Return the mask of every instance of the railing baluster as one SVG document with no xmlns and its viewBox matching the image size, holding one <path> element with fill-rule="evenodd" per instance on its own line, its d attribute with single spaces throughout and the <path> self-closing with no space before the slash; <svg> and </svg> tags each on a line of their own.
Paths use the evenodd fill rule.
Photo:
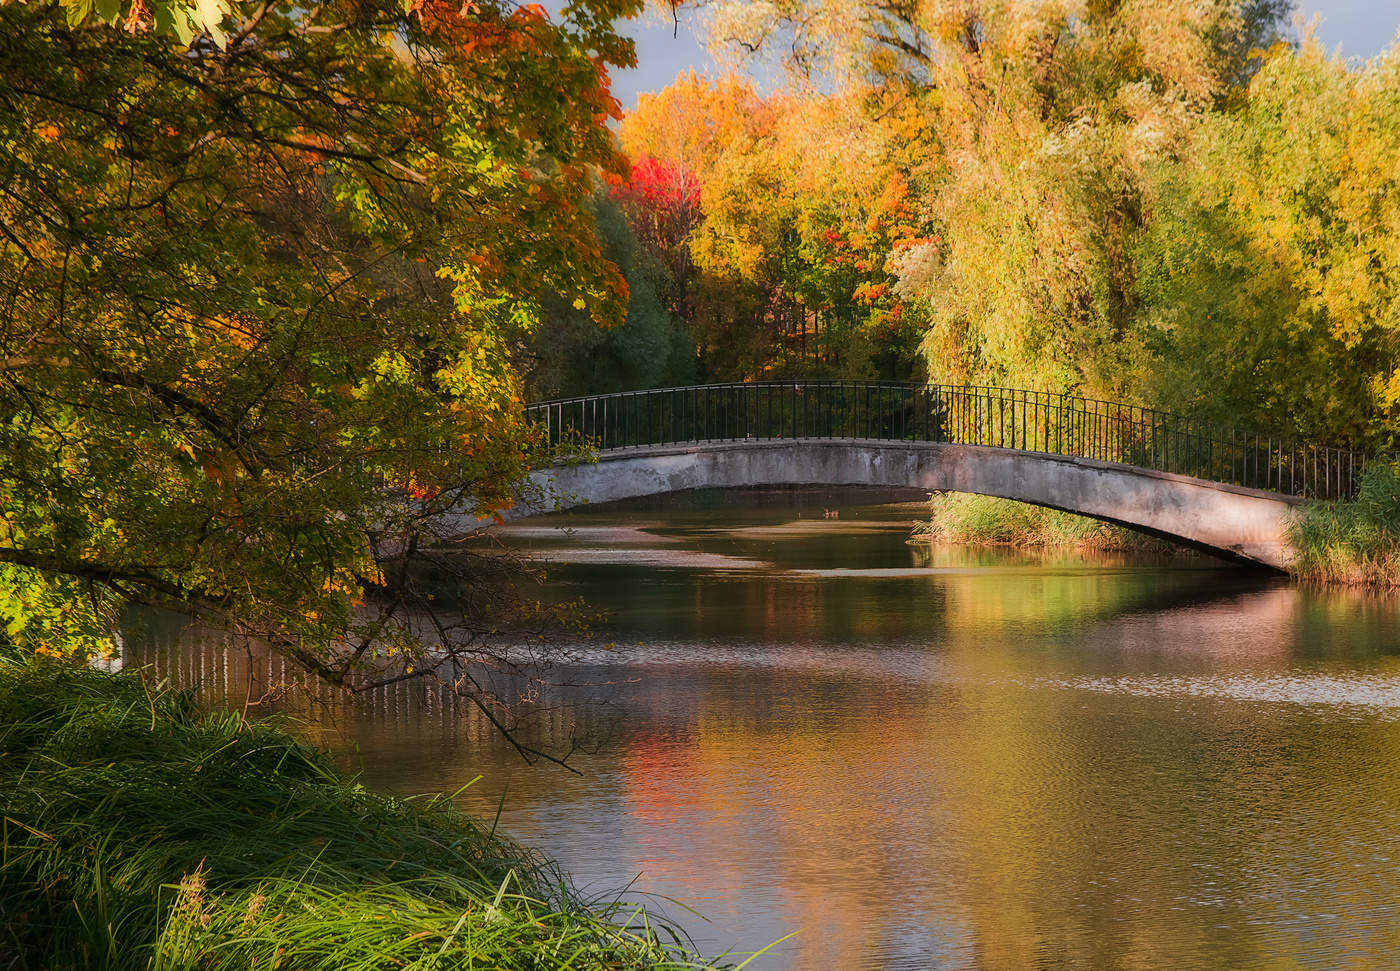
<svg viewBox="0 0 1400 971">
<path fill-rule="evenodd" d="M 1299 444 L 1264 433 L 1218 428 L 1210 422 L 1065 394 L 981 386 L 909 385 L 887 382 L 785 380 L 697 385 L 673 389 L 648 389 L 527 404 L 524 415 L 552 449 L 591 445 L 601 451 L 693 442 L 807 437 L 932 442 L 1015 449 L 1137 465 L 1160 471 L 1285 494 L 1331 500 L 1354 497 L 1359 474 L 1374 456 L 1345 449 Z"/>
</svg>

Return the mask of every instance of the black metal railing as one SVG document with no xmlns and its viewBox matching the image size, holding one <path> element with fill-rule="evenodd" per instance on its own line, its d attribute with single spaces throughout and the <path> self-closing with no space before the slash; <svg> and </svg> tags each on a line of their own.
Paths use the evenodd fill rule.
<svg viewBox="0 0 1400 971">
<path fill-rule="evenodd" d="M 542 426 L 550 444 L 590 447 L 602 450 L 721 441 L 816 438 L 955 443 L 1006 448 L 1112 462 L 1288 495 L 1322 499 L 1350 498 L 1368 453 L 1300 444 L 1276 436 L 1236 431 L 1216 424 L 1151 409 L 1062 394 L 968 386 L 917 386 L 877 382 L 790 381 L 716 384 L 553 400 L 527 406 L 527 416 Z"/>
</svg>

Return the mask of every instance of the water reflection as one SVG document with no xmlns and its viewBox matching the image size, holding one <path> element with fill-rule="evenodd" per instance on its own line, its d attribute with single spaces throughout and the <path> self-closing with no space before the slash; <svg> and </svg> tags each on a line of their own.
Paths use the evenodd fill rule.
<svg viewBox="0 0 1400 971">
<path fill-rule="evenodd" d="M 1390 599 L 1303 590 L 1207 562 L 913 549 L 905 543 L 911 509 L 843 504 L 840 521 L 818 520 L 828 497 L 768 498 L 738 509 L 704 497 L 695 505 L 652 504 L 641 516 L 599 510 L 570 517 L 572 535 L 537 521 L 511 529 L 550 559 L 560 596 L 583 595 L 614 610 L 602 643 L 584 644 L 550 696 L 531 740 L 546 741 L 579 730 L 601 739 L 576 776 L 551 768 L 528 769 L 476 714 L 449 697 L 397 687 L 363 707 L 319 706 L 306 730 L 362 761 L 368 782 L 404 791 L 451 790 L 483 775 L 460 799 L 469 808 L 493 815 L 504 793 L 503 826 L 563 861 L 581 884 L 603 890 L 626 885 L 676 898 L 711 921 L 686 920 L 708 949 L 754 949 L 796 928 L 800 934 L 757 968 L 1382 968 L 1400 966 L 1400 777 L 1400 608 Z M 245 686 L 285 677 L 270 659 L 154 628 L 130 652 L 215 696 L 242 699 Z"/>
</svg>

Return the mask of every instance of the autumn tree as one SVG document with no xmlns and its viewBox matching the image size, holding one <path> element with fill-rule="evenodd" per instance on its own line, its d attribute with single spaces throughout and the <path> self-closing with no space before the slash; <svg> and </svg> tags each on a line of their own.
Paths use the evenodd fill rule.
<svg viewBox="0 0 1400 971">
<path fill-rule="evenodd" d="M 0 562 L 0 637 L 31 650 L 56 653 L 102 649 L 123 603 L 167 606 L 269 641 L 319 677 L 347 688 L 430 669 L 470 679 L 464 662 L 494 649 L 488 631 L 541 624 L 502 586 L 446 583 L 450 591 L 425 587 L 435 523 L 450 508 L 487 514 L 507 504 L 536 447 L 506 348 L 539 321 L 544 290 L 607 321 L 620 318 L 627 289 L 616 269 L 601 258 L 587 201 L 599 170 L 622 171 L 604 122 L 618 110 L 607 88 L 607 66 L 631 62 L 631 46 L 611 29 L 627 0 L 576 2 L 555 22 L 540 8 L 504 4 L 230 3 L 216 8 L 151 5 L 0 4 Z M 490 711 L 490 686 L 462 683 Z M 464 609 L 451 617 L 428 608 L 448 600 Z"/>
<path fill-rule="evenodd" d="M 623 270 L 628 293 L 625 319 L 620 324 L 604 323 L 556 294 L 544 299 L 545 315 L 539 327 L 520 342 L 514 354 L 531 401 L 626 390 L 690 385 L 696 380 L 695 350 L 683 318 L 673 311 L 674 270 L 634 232 L 622 208 L 611 192 L 599 191 L 592 201 L 602 254 Z M 635 174 L 627 189 L 639 191 Z"/>
<path fill-rule="evenodd" d="M 1392 447 L 1399 410 L 1392 264 L 1395 103 L 1391 54 L 1363 67 L 1327 60 L 1309 39 L 1296 46 L 1281 36 L 1287 0 L 1057 0 L 872 2 L 693 0 L 707 16 L 712 49 L 782 69 L 788 88 L 768 97 L 729 98 L 686 78 L 624 123 L 631 154 L 671 142 L 696 159 L 702 215 L 690 243 L 699 282 L 697 334 L 727 354 L 730 374 L 783 373 L 783 344 L 750 322 L 773 319 L 778 301 L 830 307 L 833 294 L 848 293 L 870 306 L 843 358 L 915 330 L 930 377 L 941 382 L 991 383 L 1116 398 L 1345 445 Z"/>
<path fill-rule="evenodd" d="M 631 162 L 629 177 L 612 187 L 612 193 L 642 246 L 668 269 L 670 281 L 666 296 L 670 309 L 689 326 L 694 317 L 692 237 L 702 222 L 701 197 L 703 180 L 741 135 L 758 102 L 750 85 L 729 76 L 713 84 L 691 69 L 659 92 L 639 94 L 638 107 L 624 117 L 618 133 L 620 146 Z"/>
<path fill-rule="evenodd" d="M 1278 20 L 1293 8 L 1290 0 L 893 0 L 860 0 L 838 3 L 827 0 L 667 0 L 668 4 L 701 10 L 710 45 L 719 54 L 776 66 L 793 80 L 828 90 L 873 87 L 938 89 L 948 83 L 950 73 L 982 63 L 1015 68 L 1014 60 L 1038 63 L 1048 83 L 1075 54 L 1061 60 L 1059 46 L 1127 55 L 1121 67 L 1165 76 L 1208 75 L 1232 86 L 1244 82 L 1252 70 L 1250 52 L 1274 41 Z"/>
<path fill-rule="evenodd" d="M 1137 314 L 1133 244 L 1146 216 L 1142 172 L 1157 159 L 1169 158 L 1198 119 L 1228 103 L 1258 65 L 1257 49 L 1274 42 L 1287 0 L 1169 0 L 1165 2 L 915 0 L 905 3 L 815 0 L 699 0 L 689 5 L 705 11 L 712 49 L 782 69 L 796 95 L 842 106 L 865 134 L 889 128 L 892 107 L 923 117 L 925 127 L 904 140 L 918 161 L 898 169 L 913 190 L 913 208 L 928 229 L 893 242 L 886 254 L 900 281 L 894 292 L 903 309 L 919 308 L 928 331 L 922 348 L 931 373 L 943 381 L 992 381 L 1055 389 L 1129 394 L 1132 324 Z"/>
<path fill-rule="evenodd" d="M 1176 409 L 1290 432 L 1308 439 L 1368 448 L 1400 446 L 1400 61 L 1392 50 L 1360 68 L 1328 55 L 1309 36 L 1296 54 L 1284 48 L 1273 51 L 1234 111 L 1210 117 L 1192 133 L 1179 161 L 1165 163 L 1154 174 L 1156 216 L 1137 247 L 1145 361 L 1142 369 L 1145 396 Z"/>
<path fill-rule="evenodd" d="M 908 204 L 911 168 L 904 143 L 895 135 L 911 116 L 897 104 L 884 125 L 868 126 L 858 123 L 868 106 L 853 100 L 782 92 L 763 99 L 749 84 L 731 77 L 712 82 L 690 73 L 655 96 L 644 96 L 620 128 L 621 142 L 634 160 L 633 186 L 625 198 L 633 225 L 678 227 L 665 245 L 683 247 L 687 299 L 687 319 L 711 377 L 733 379 L 787 374 L 907 377 L 918 333 L 893 290 L 885 259 L 894 241 L 919 237 L 925 226 Z M 636 190 L 639 171 L 644 185 L 682 183 L 696 200 L 686 223 L 664 217 L 677 208 L 663 191 Z"/>
<path fill-rule="evenodd" d="M 1154 163 L 1177 156 L 1194 126 L 1226 99 L 1249 69 L 1240 51 L 1243 38 L 1264 32 L 1275 12 L 1269 5 L 1228 3 L 1090 4 L 962 5 L 977 18 L 940 41 L 929 75 L 938 95 L 937 121 L 947 159 L 947 177 L 928 201 L 942 236 L 938 244 L 912 248 L 900 258 L 901 292 L 928 305 L 930 324 L 923 347 L 935 377 L 1119 397 L 1133 397 L 1137 299 L 1134 243 L 1150 215 L 1146 174 Z"/>
</svg>

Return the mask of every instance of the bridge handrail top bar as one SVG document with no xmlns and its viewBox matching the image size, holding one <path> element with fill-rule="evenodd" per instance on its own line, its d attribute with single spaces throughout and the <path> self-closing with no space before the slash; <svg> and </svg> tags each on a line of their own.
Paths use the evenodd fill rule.
<svg viewBox="0 0 1400 971">
<path fill-rule="evenodd" d="M 574 405 L 596 401 L 637 398 L 651 395 L 692 392 L 713 392 L 730 390 L 787 388 L 873 389 L 925 393 L 983 394 L 991 396 L 1025 396 L 1139 413 L 1157 420 L 1211 426 L 1208 438 L 1228 445 L 1232 439 L 1253 437 L 1270 440 L 1273 448 L 1280 450 L 1312 449 L 1384 460 L 1400 457 L 1400 452 L 1369 452 L 1337 446 L 1308 443 L 1291 434 L 1252 430 L 1145 406 L 1112 401 L 1065 392 L 1007 388 L 990 385 L 917 384 L 904 382 L 818 378 L 814 379 L 794 378 L 755 381 L 723 382 L 632 390 L 549 399 L 526 403 L 525 409 L 527 413 L 552 407 Z"/>
<path fill-rule="evenodd" d="M 642 396 L 650 394 L 711 390 L 730 390 L 750 388 L 799 387 L 807 386 L 826 387 L 880 387 L 892 389 L 923 390 L 931 386 L 916 385 L 904 382 L 848 380 L 840 379 L 770 379 L 758 381 L 721 382 L 640 389 L 548 399 L 527 403 L 526 408 L 532 409 L 561 404 L 569 404 L 611 398 Z"/>
</svg>

